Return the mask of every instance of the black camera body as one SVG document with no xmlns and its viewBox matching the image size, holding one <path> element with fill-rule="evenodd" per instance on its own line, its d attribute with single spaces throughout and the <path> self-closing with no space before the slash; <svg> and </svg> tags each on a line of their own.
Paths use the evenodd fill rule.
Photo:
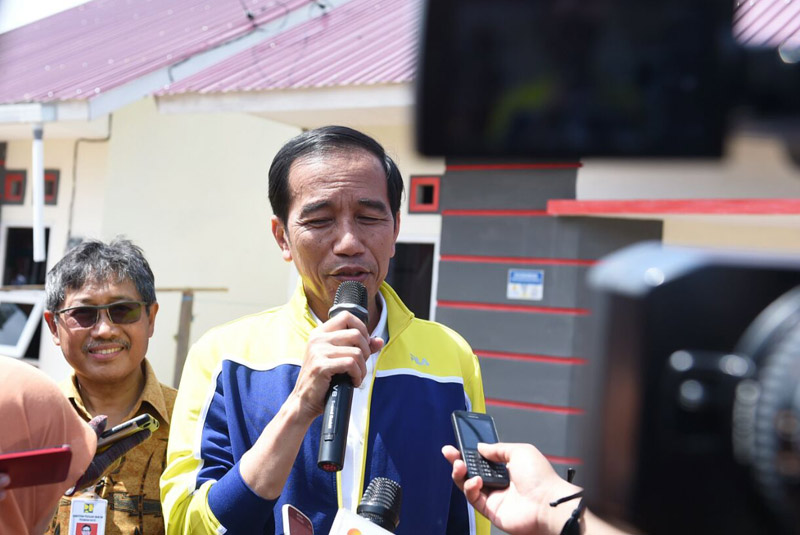
<svg viewBox="0 0 800 535">
<path fill-rule="evenodd" d="M 650 535 L 709 533 L 743 534 L 764 533 L 800 534 L 800 259 L 673 248 L 648 242 L 619 251 L 594 268 L 588 278 L 597 292 L 595 346 L 589 404 L 589 428 L 584 438 L 586 466 L 583 473 L 590 508 L 604 518 L 623 520 Z"/>
<path fill-rule="evenodd" d="M 630 524 L 648 534 L 800 534 L 800 289 L 800 258 L 670 248 L 645 243 L 611 255 L 591 271 L 590 281 L 596 291 L 594 344 L 581 354 L 592 355 L 587 392 L 584 466 L 577 480 L 587 490 L 588 506 L 602 517 Z M 426 3 L 423 53 L 417 87 L 417 144 L 425 155 L 495 159 L 555 160 L 590 157 L 720 157 L 728 132 L 745 118 L 745 127 L 783 136 L 795 162 L 800 162 L 800 50 L 768 50 L 748 33 L 771 36 L 784 2 L 762 17 L 752 2 L 677 0 L 530 1 L 439 0 Z"/>
<path fill-rule="evenodd" d="M 423 53 L 417 87 L 416 127 L 418 148 L 423 154 L 475 158 L 692 157 L 713 158 L 722 156 L 728 131 L 743 124 L 746 129 L 767 129 L 784 137 L 795 160 L 800 163 L 800 99 L 800 63 L 794 60 L 800 49 L 780 52 L 758 44 L 760 39 L 777 34 L 768 22 L 786 7 L 775 0 L 775 9 L 750 9 L 753 3 L 724 0 L 605 0 L 588 3 L 568 0 L 535 0 L 524 2 L 501 0 L 437 0 L 426 3 Z"/>
</svg>

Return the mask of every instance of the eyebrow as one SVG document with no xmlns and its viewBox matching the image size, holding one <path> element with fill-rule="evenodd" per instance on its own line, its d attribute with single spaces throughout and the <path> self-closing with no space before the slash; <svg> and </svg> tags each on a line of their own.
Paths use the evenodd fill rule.
<svg viewBox="0 0 800 535">
<path fill-rule="evenodd" d="M 138 298 L 132 296 L 120 295 L 115 296 L 111 296 L 108 304 L 113 304 L 121 302 L 144 301 L 144 299 Z M 102 305 L 97 305 L 93 297 L 88 297 L 84 299 L 78 299 L 71 307 L 80 306 L 104 306 Z"/>
<path fill-rule="evenodd" d="M 306 217 L 322 209 L 329 207 L 331 203 L 325 199 L 321 201 L 311 202 L 303 206 L 299 215 L 301 219 Z"/>
<path fill-rule="evenodd" d="M 377 200 L 369 199 L 360 199 L 359 202 L 360 205 L 368 208 L 372 208 L 378 210 L 388 213 L 389 211 L 385 203 L 381 201 Z"/>
<path fill-rule="evenodd" d="M 304 218 L 320 210 L 330 207 L 332 203 L 327 200 L 320 200 L 322 201 L 311 202 L 303 206 L 298 217 Z M 359 205 L 364 207 L 373 209 L 388 213 L 388 209 L 385 203 L 379 200 L 365 198 L 358 201 Z"/>
</svg>

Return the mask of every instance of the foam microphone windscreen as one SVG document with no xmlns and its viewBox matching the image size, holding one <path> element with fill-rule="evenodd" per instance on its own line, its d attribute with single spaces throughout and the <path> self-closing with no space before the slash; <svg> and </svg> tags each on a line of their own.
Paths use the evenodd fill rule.
<svg viewBox="0 0 800 535">
<path fill-rule="evenodd" d="M 338 313 L 344 311 L 348 311 L 360 319 L 365 325 L 368 324 L 368 300 L 367 289 L 361 282 L 348 280 L 341 283 L 337 289 L 334 300 L 333 305 L 329 311 L 329 317 L 333 317 Z"/>
<path fill-rule="evenodd" d="M 402 490 L 399 483 L 384 477 L 375 477 L 369 484 L 363 495 L 361 502 L 357 508 L 357 514 L 380 526 L 388 531 L 393 532 L 399 524 L 402 498 Z"/>
</svg>

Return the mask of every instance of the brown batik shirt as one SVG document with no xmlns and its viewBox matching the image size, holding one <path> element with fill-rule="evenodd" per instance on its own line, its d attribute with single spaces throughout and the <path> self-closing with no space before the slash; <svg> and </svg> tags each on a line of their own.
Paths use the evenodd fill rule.
<svg viewBox="0 0 800 535">
<path fill-rule="evenodd" d="M 133 410 L 124 420 L 146 413 L 157 418 L 160 425 L 157 431 L 147 440 L 129 451 L 98 484 L 96 491 L 100 496 L 108 500 L 108 507 L 105 531 L 106 535 L 163 535 L 165 531 L 160 500 L 159 480 L 166 464 L 166 454 L 170 420 L 177 390 L 159 383 L 149 363 L 145 358 L 143 365 L 146 380 L 143 391 Z M 69 522 L 71 498 L 65 496 L 60 499 L 57 513 L 47 531 L 47 535 L 67 535 L 69 531 Z M 82 418 L 89 422 L 91 416 L 86 409 L 74 375 L 60 386 Z"/>
</svg>

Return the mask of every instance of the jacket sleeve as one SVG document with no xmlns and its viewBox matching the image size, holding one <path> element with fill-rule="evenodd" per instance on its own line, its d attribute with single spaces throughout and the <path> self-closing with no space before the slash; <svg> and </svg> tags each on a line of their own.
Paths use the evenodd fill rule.
<svg viewBox="0 0 800 535">
<path fill-rule="evenodd" d="M 238 460 L 233 457 L 220 377 L 223 368 L 209 341 L 202 339 L 192 347 L 187 358 L 173 412 L 167 454 L 167 466 L 161 478 L 161 499 L 167 535 L 199 535 L 226 532 L 230 534 L 251 532 L 254 526 L 264 525 L 272 518 L 274 502 L 262 499 L 249 488 L 241 477 Z"/>
</svg>

